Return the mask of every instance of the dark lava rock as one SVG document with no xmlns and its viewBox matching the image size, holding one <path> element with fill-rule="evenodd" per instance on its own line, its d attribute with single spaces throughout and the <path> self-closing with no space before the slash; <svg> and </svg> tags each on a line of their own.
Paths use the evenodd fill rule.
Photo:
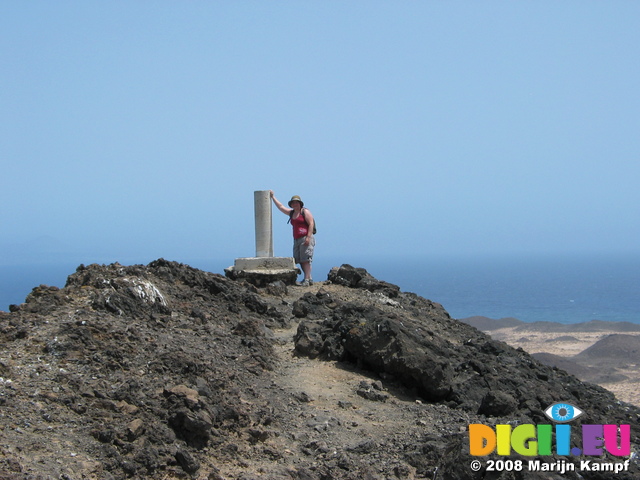
<svg viewBox="0 0 640 480">
<path fill-rule="evenodd" d="M 333 283 L 346 286 L 353 288 L 361 288 L 373 292 L 379 292 L 391 298 L 397 297 L 400 290 L 398 286 L 379 280 L 372 276 L 363 268 L 355 268 L 347 264 L 342 266 L 333 268 L 329 273 L 328 280 Z"/>
<path fill-rule="evenodd" d="M 450 317 L 441 305 L 374 278 L 363 269 L 345 265 L 331 270 L 326 283 L 303 289 L 275 283 L 259 286 L 161 259 L 146 265 L 81 265 L 62 289 L 36 286 L 23 303 L 0 315 L 0 478 L 15 480 L 75 479 L 110 480 L 170 478 L 227 479 L 344 479 L 483 478 L 508 479 L 545 478 L 522 472 L 471 472 L 467 428 L 470 423 L 549 423 L 542 411 L 556 401 L 568 401 L 586 410 L 577 423 L 631 424 L 633 452 L 638 451 L 638 408 L 617 401 L 609 391 L 580 381 L 560 369 L 545 366 L 521 350 L 516 350 Z M 314 372 L 299 385 L 288 376 L 310 362 Z M 638 478 L 638 467 L 634 459 L 628 472 L 617 474 L 616 479 Z M 582 472 L 582 479 L 607 478 L 595 472 Z M 333 388 L 341 391 L 330 403 L 326 401 Z M 331 372 L 333 383 L 314 370 Z M 363 380 L 341 385 L 351 375 Z M 291 343 L 291 325 L 299 323 Z M 575 473 L 561 478 L 578 479 Z"/>
<path fill-rule="evenodd" d="M 337 306 L 328 306 L 307 294 L 299 300 L 298 310 L 305 313 L 295 338 L 297 352 L 327 359 L 353 362 L 372 372 L 392 377 L 430 402 L 440 402 L 457 409 L 492 417 L 517 418 L 520 423 L 548 423 L 542 411 L 551 404 L 562 401 L 589 406 L 589 414 L 583 423 L 627 423 L 632 425 L 634 442 L 638 441 L 637 418 L 638 410 L 630 406 L 621 406 L 612 394 L 599 386 L 583 383 L 565 372 L 542 364 L 526 353 L 494 340 L 470 326 L 452 319 L 439 305 L 411 294 L 392 294 L 396 304 L 362 296 L 359 300 Z M 365 270 L 344 265 L 338 269 L 333 269 L 329 277 L 333 282 L 354 288 L 370 289 L 373 280 L 359 286 L 367 274 Z"/>
</svg>

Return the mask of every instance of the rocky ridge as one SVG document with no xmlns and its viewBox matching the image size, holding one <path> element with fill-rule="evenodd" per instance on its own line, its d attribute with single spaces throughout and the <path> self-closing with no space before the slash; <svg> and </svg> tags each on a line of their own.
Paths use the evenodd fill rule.
<svg viewBox="0 0 640 480">
<path fill-rule="evenodd" d="M 516 350 L 449 316 L 442 306 L 372 277 L 365 270 L 345 265 L 331 270 L 326 281 L 305 289 L 277 282 L 261 287 L 161 259 L 146 265 L 81 265 L 62 289 L 42 285 L 33 289 L 25 302 L 0 315 L 0 478 L 9 480 L 82 479 L 305 479 L 366 479 L 579 478 L 575 472 L 557 475 L 547 473 L 471 471 L 467 428 L 470 423 L 549 423 L 542 411 L 554 402 L 567 401 L 586 411 L 577 422 L 632 424 L 632 451 L 638 451 L 638 408 L 618 401 L 606 389 L 581 382 L 562 370 L 543 365 L 521 349 Z M 615 478 L 639 478 L 635 455 L 628 470 Z M 609 478 L 607 472 L 581 472 L 582 478 Z"/>
</svg>

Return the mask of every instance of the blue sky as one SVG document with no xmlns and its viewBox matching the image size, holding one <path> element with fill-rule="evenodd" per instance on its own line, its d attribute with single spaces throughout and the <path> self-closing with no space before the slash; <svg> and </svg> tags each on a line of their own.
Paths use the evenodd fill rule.
<svg viewBox="0 0 640 480">
<path fill-rule="evenodd" d="M 508 253 L 639 252 L 640 228 L 640 3 L 629 1 L 426 1 L 422 2 L 256 1 L 82 1 L 3 2 L 0 6 L 0 157 L 2 163 L 0 265 L 64 260 L 73 263 L 145 263 L 159 257 L 186 262 L 209 258 L 232 259 L 254 255 L 253 191 L 273 189 L 282 202 L 299 194 L 318 220 L 318 256 L 346 261 L 357 256 L 479 255 Z M 285 217 L 274 209 L 275 255 L 290 255 L 291 233 Z"/>
</svg>

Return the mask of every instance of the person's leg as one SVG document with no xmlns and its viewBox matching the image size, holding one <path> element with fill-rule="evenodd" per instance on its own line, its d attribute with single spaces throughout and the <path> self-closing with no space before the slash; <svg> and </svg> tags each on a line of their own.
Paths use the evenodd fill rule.
<svg viewBox="0 0 640 480">
<path fill-rule="evenodd" d="M 297 264 L 301 264 L 301 260 L 302 262 L 303 260 L 301 257 L 301 244 L 299 240 L 294 240 L 293 249 L 293 253 L 294 263 Z"/>
<path fill-rule="evenodd" d="M 311 281 L 312 279 L 311 270 L 312 272 L 311 262 L 301 262 L 300 264 L 302 271 L 303 269 L 304 276 L 304 280 L 308 280 Z"/>
<path fill-rule="evenodd" d="M 305 270 L 305 263 L 308 264 L 307 260 L 304 256 L 304 251 L 305 247 L 303 243 L 304 239 L 303 238 L 299 239 L 295 239 L 293 247 L 293 255 L 295 264 L 299 264 L 302 270 L 304 275 L 304 279 L 307 279 L 307 270 Z M 305 282 L 303 281 L 301 284 Z"/>
<path fill-rule="evenodd" d="M 313 283 L 312 276 L 312 263 L 314 251 L 315 243 L 315 239 L 312 238 L 309 245 L 304 245 L 304 242 L 301 246 L 300 259 L 300 266 L 304 273 L 304 278 L 303 283 L 310 285 Z"/>
</svg>

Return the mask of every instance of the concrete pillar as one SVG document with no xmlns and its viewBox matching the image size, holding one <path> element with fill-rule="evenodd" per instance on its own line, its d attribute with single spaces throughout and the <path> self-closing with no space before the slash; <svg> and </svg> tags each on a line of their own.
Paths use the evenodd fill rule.
<svg viewBox="0 0 640 480">
<path fill-rule="evenodd" d="M 255 227 L 256 257 L 273 257 L 272 215 L 270 191 L 254 191 Z"/>
<path fill-rule="evenodd" d="M 272 212 L 270 191 L 254 191 L 254 198 L 256 251 L 256 257 L 242 258 L 236 258 L 233 266 L 225 269 L 225 275 L 234 280 L 244 280 L 259 287 L 263 287 L 273 282 L 280 281 L 287 285 L 296 285 L 297 275 L 301 272 L 295 267 L 294 257 L 273 257 Z"/>
</svg>

